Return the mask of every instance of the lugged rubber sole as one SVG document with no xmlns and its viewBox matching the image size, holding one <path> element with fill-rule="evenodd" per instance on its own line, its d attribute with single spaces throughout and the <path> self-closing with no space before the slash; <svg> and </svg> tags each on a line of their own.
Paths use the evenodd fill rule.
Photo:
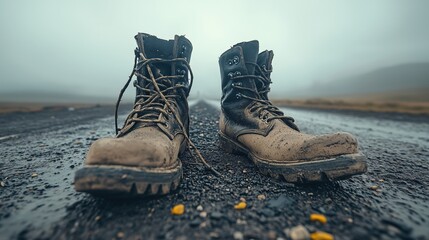
<svg viewBox="0 0 429 240">
<path fill-rule="evenodd" d="M 246 147 L 230 139 L 219 131 L 220 148 L 229 153 L 240 154 L 245 155 L 254 162 L 260 171 L 264 174 L 277 179 L 283 179 L 288 182 L 293 183 L 300 183 L 323 182 L 340 180 L 349 178 L 354 175 L 363 174 L 367 169 L 366 160 L 365 156 L 361 153 L 350 154 L 337 156 L 333 158 L 313 161 L 309 162 L 303 161 L 297 161 L 293 163 L 271 163 L 259 158 L 251 153 Z"/>
<path fill-rule="evenodd" d="M 124 197 L 143 196 L 164 195 L 178 188 L 183 173 L 181 161 L 179 159 L 177 165 L 167 169 L 145 169 L 133 167 L 102 165 L 94 165 L 86 166 L 76 172 L 74 184 L 76 191 L 90 193 L 96 195 L 111 197 Z"/>
</svg>

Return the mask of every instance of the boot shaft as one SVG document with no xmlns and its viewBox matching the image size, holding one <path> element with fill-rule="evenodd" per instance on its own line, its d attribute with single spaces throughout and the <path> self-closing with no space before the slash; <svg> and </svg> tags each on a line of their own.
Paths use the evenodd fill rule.
<svg viewBox="0 0 429 240">
<path fill-rule="evenodd" d="M 271 82 L 270 77 L 272 69 L 273 51 L 265 51 L 258 54 L 259 47 L 259 43 L 256 41 L 244 42 L 237 44 L 222 54 L 219 60 L 222 82 L 222 96 L 221 103 L 222 111 L 220 125 L 220 129 L 225 133 L 232 136 L 237 137 L 242 134 L 249 133 L 255 133 L 263 135 L 267 134 L 273 126 L 274 119 L 280 119 L 287 125 L 294 130 L 299 131 L 297 126 L 293 123 L 293 119 L 284 115 L 278 108 L 272 105 L 268 98 L 268 94 Z"/>
<path fill-rule="evenodd" d="M 238 43 L 221 55 L 219 59 L 222 87 L 222 99 L 221 97 L 222 108 L 226 111 L 233 111 L 236 109 L 242 109 L 249 105 L 253 100 L 243 97 L 244 95 L 253 98 L 258 98 L 254 78 L 246 76 L 253 76 L 255 72 L 255 66 L 257 59 L 259 47 L 259 44 L 257 40 L 254 41 Z"/>
<path fill-rule="evenodd" d="M 192 51 L 192 44 L 185 36 L 176 36 L 171 40 L 160 39 L 155 36 L 144 33 L 138 33 L 135 37 L 138 47 L 135 51 L 136 57 L 135 67 L 133 73 L 138 78 L 133 82 L 136 89 L 136 95 L 134 108 L 125 121 L 124 126 L 119 132 L 118 137 L 124 136 L 134 130 L 140 128 L 150 126 L 156 126 L 172 139 L 175 135 L 184 131 L 189 132 L 189 109 L 187 99 L 192 86 L 192 73 L 190 69 L 189 63 Z M 120 94 L 119 102 L 124 90 Z M 125 86 L 125 89 L 128 85 L 129 81 Z M 184 128 L 180 127 L 182 123 Z"/>
<path fill-rule="evenodd" d="M 136 54 L 138 57 L 138 63 L 136 69 L 140 74 L 150 79 L 150 76 L 146 68 L 143 64 L 146 60 L 154 59 L 171 60 L 179 58 L 183 59 L 189 64 L 193 47 L 190 41 L 186 37 L 175 35 L 174 39 L 170 40 L 159 39 L 155 36 L 144 33 L 138 33 L 135 37 L 137 44 Z M 185 86 L 184 91 L 186 97 L 188 97 L 191 86 L 189 80 L 189 71 L 187 66 L 182 62 L 176 62 L 173 61 L 169 62 L 154 62 L 149 65 L 156 69 L 153 73 L 154 77 L 157 78 L 164 76 L 184 76 L 180 78 L 170 78 L 169 84 L 163 83 L 167 87 L 171 87 L 177 84 L 181 84 Z M 141 77 L 137 77 L 137 81 L 136 84 L 142 87 L 149 87 L 149 89 L 153 90 L 153 86 L 151 82 L 147 81 Z M 136 95 L 144 94 L 138 87 L 136 90 Z"/>
</svg>

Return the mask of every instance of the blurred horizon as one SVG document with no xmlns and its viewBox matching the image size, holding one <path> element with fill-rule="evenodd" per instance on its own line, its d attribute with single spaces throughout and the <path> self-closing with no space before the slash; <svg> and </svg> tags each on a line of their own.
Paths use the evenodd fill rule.
<svg viewBox="0 0 429 240">
<path fill-rule="evenodd" d="M 424 95 L 429 91 L 429 29 L 426 25 L 429 20 L 429 1 L 418 0 L 404 1 L 346 1 L 334 0 L 329 2 L 313 1 L 250 1 L 132 1 L 128 2 L 104 1 L 58 1 L 46 0 L 29 2 L 21 0 L 12 1 L 0 0 L 1 53 L 0 58 L 0 102 L 57 102 L 114 103 L 132 68 L 133 50 L 136 46 L 133 37 L 138 32 L 145 32 L 170 40 L 175 34 L 188 36 L 194 47 L 191 64 L 195 76 L 190 98 L 202 98 L 219 99 L 221 95 L 218 57 L 235 43 L 257 39 L 260 43 L 260 51 L 267 49 L 274 51 L 271 98 L 277 99 L 326 98 L 336 97 L 357 98 L 377 94 L 399 101 L 429 101 Z M 131 85 L 124 101 L 132 101 L 135 91 Z"/>
</svg>

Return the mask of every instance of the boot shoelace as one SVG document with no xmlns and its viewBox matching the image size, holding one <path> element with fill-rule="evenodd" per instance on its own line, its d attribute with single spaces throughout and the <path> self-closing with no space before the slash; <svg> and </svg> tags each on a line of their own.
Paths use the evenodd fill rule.
<svg viewBox="0 0 429 240">
<path fill-rule="evenodd" d="M 250 64 L 255 66 L 256 70 L 261 74 L 259 75 L 236 75 L 229 78 L 232 80 L 250 78 L 254 79 L 260 83 L 262 87 L 260 89 L 256 89 L 244 87 L 238 84 L 232 84 L 233 88 L 249 91 L 255 94 L 257 98 L 249 96 L 239 93 L 239 97 L 241 97 L 252 100 L 257 102 L 249 110 L 253 112 L 256 111 L 261 119 L 266 122 L 269 122 L 275 119 L 284 119 L 288 121 L 288 125 L 294 129 L 299 131 L 298 127 L 294 124 L 295 120 L 289 116 L 285 116 L 283 112 L 279 108 L 275 106 L 268 100 L 262 98 L 262 95 L 270 91 L 269 84 L 272 83 L 270 78 L 266 74 L 272 70 L 262 69 L 258 64 L 247 62 L 245 64 Z"/>
<path fill-rule="evenodd" d="M 170 94 L 166 94 L 174 89 L 185 88 L 184 84 L 176 84 L 175 86 L 171 86 L 171 79 L 183 78 L 188 76 L 183 75 L 165 76 L 162 75 L 156 79 L 154 76 L 151 65 L 153 63 L 183 63 L 189 72 L 190 74 L 190 83 L 189 88 L 191 88 L 193 81 L 193 74 L 188 62 L 183 58 L 168 59 L 154 58 L 147 59 L 140 51 L 135 57 L 133 69 L 125 85 L 121 90 L 116 104 L 115 113 L 115 126 L 117 137 L 119 137 L 131 129 L 136 122 L 153 123 L 160 123 L 166 125 L 166 123 L 158 119 L 160 113 L 167 117 L 169 112 L 174 117 L 180 127 L 187 142 L 189 151 L 191 146 L 195 153 L 206 168 L 213 172 L 217 177 L 223 177 L 220 173 L 207 163 L 207 162 L 193 142 L 191 140 L 182 122 L 178 116 L 169 99 L 177 97 L 179 95 Z M 125 91 L 128 87 L 134 75 L 143 79 L 147 84 L 143 87 L 135 83 L 134 86 L 139 89 L 144 93 L 150 93 L 148 94 L 141 94 L 136 96 L 136 102 L 131 113 L 128 116 L 122 129 L 119 129 L 117 120 L 118 116 L 118 110 L 120 102 Z M 145 67 L 150 77 L 148 78 L 137 71 L 144 67 Z M 139 55 L 143 61 L 138 64 L 137 63 Z M 150 85 L 154 87 L 154 90 L 148 88 Z M 166 105 L 168 113 L 163 109 Z M 190 150 L 191 155 L 194 156 Z"/>
</svg>

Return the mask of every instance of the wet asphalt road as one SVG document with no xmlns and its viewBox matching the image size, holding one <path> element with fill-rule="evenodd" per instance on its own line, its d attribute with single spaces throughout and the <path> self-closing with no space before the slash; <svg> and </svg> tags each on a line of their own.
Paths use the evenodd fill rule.
<svg viewBox="0 0 429 240">
<path fill-rule="evenodd" d="M 394 114 L 296 109 L 283 109 L 288 115 L 293 116 L 303 132 L 314 133 L 326 133 L 336 131 L 349 131 L 359 138 L 362 151 L 368 155 L 368 173 L 344 181 L 321 185 L 296 186 L 271 179 L 258 173 L 250 161 L 241 156 L 223 153 L 218 147 L 217 132 L 218 104 L 199 102 L 191 108 L 191 136 L 210 164 L 223 174 L 226 180 L 217 179 L 187 152 L 181 157 L 184 167 L 184 177 L 179 190 L 167 196 L 147 199 L 121 200 L 108 200 L 74 192 L 73 187 L 73 175 L 75 170 L 81 167 L 87 149 L 92 142 L 101 137 L 113 134 L 113 110 L 109 107 L 13 114 L 0 115 L 0 239 L 212 239 L 289 239 L 287 234 L 291 227 L 302 224 L 311 232 L 324 231 L 333 234 L 336 239 L 429 239 L 429 117 Z M 310 213 L 323 213 L 328 219 L 327 225 L 309 221 Z M 185 214 L 173 217 L 170 212 L 172 205 L 183 203 L 186 208 Z M 232 207 L 243 197 L 247 203 L 247 209 L 237 211 Z M 196 209 L 200 204 L 204 213 Z"/>
</svg>

